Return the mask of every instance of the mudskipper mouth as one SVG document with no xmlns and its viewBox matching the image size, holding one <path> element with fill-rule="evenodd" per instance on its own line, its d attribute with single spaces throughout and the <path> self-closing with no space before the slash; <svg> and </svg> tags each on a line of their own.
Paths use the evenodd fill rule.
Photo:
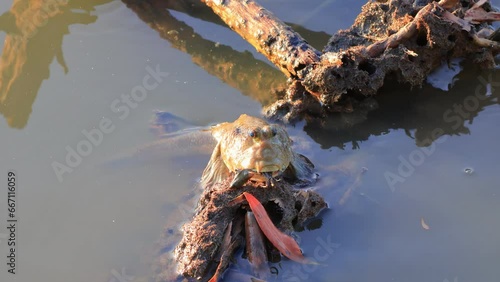
<svg viewBox="0 0 500 282">
<path fill-rule="evenodd" d="M 239 170 L 235 171 L 235 175 L 230 187 L 235 188 L 239 188 L 243 186 L 247 181 L 259 182 L 263 184 L 262 186 L 263 188 L 275 186 L 274 185 L 275 182 L 280 180 L 281 175 L 285 169 L 280 167 L 276 165 L 266 166 L 259 169 L 247 169 Z"/>
</svg>

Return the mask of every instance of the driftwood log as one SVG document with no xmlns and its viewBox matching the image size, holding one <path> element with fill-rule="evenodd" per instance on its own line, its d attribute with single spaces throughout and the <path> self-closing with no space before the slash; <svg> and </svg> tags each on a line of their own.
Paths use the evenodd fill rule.
<svg viewBox="0 0 500 282">
<path fill-rule="evenodd" d="M 265 109 L 265 114 L 269 117 L 279 118 L 288 121 L 301 117 L 305 114 L 324 115 L 329 112 L 351 112 L 364 97 L 375 95 L 389 75 L 395 77 L 398 82 L 415 86 L 420 86 L 428 74 L 441 64 L 453 58 L 467 58 L 478 64 L 490 68 L 494 66 L 494 55 L 500 51 L 499 43 L 486 38 L 493 30 L 482 31 L 489 28 L 484 22 L 495 20 L 491 5 L 482 0 L 477 4 L 473 1 L 444 0 L 438 1 L 400 0 L 368 2 L 349 30 L 340 31 L 332 37 L 322 53 L 310 46 L 304 39 L 262 6 L 251 0 L 203 0 L 228 26 L 238 33 L 263 54 L 291 79 L 288 90 L 272 105 Z M 477 9 L 481 6 L 481 11 L 491 16 L 475 21 L 467 10 Z"/>
<path fill-rule="evenodd" d="M 174 257 L 168 252 L 162 254 L 156 269 L 156 281 L 177 281 L 179 274 L 189 277 L 201 277 L 203 282 L 213 274 L 220 258 L 220 249 L 227 226 L 232 222 L 233 229 L 237 228 L 238 222 L 244 215 L 246 207 L 239 204 L 229 204 L 244 192 L 248 192 L 255 196 L 264 206 L 278 228 L 285 232 L 293 232 L 296 227 L 300 230 L 305 221 L 317 216 L 319 212 L 327 207 L 325 200 L 317 193 L 311 190 L 297 189 L 284 181 L 276 182 L 275 187 L 264 188 L 250 182 L 243 187 L 237 189 L 229 188 L 232 178 L 227 181 L 205 188 L 199 200 L 197 210 L 192 220 L 182 227 L 183 235 L 174 252 Z M 165 236 L 171 236 L 170 232 L 166 232 Z"/>
</svg>

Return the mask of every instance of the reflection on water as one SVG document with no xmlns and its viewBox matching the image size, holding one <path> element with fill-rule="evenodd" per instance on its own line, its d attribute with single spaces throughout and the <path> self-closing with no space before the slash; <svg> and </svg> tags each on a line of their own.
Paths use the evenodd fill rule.
<svg viewBox="0 0 500 282">
<path fill-rule="evenodd" d="M 467 123 L 471 124 L 474 120 L 486 107 L 500 103 L 500 71 L 484 71 L 478 70 L 472 65 L 465 66 L 466 71 L 459 74 L 454 89 L 460 89 L 460 91 L 446 92 L 426 84 L 420 89 L 410 89 L 387 81 L 376 101 L 372 100 L 365 101 L 359 112 L 334 115 L 325 120 L 310 120 L 304 130 L 317 142 L 324 148 L 336 147 L 343 148 L 351 142 L 352 148 L 359 148 L 359 143 L 373 136 L 383 135 L 398 129 L 404 130 L 409 138 L 414 139 L 417 146 L 428 146 L 440 136 L 469 134 Z"/>
<path fill-rule="evenodd" d="M 49 66 L 55 58 L 66 74 L 69 70 L 65 62 L 62 49 L 63 39 L 65 35 L 69 33 L 69 26 L 73 24 L 89 24 L 95 22 L 97 17 L 91 14 L 95 6 L 104 4 L 113 0 L 78 1 L 58 0 L 39 1 L 35 0 L 14 0 L 11 9 L 0 16 L 0 29 L 6 33 L 0 64 L 0 110 L 10 127 L 17 128 L 22 128 L 26 126 L 32 110 L 32 105 L 44 80 L 49 78 Z"/>
<path fill-rule="evenodd" d="M 190 26 L 183 22 L 178 20 L 171 15 L 167 9 L 172 6 L 180 10 L 182 5 L 176 1 L 170 1 L 150 0 L 146 1 L 124 0 L 125 3 L 145 22 L 152 28 L 158 32 L 160 36 L 172 44 L 173 47 L 182 51 L 190 55 L 194 63 L 202 68 L 207 72 L 217 77 L 227 84 L 235 88 L 265 105 L 273 101 L 275 97 L 272 95 L 274 91 L 278 91 L 284 88 L 285 78 L 282 73 L 268 64 L 256 59 L 248 52 L 239 52 L 227 46 L 205 39 L 194 31 Z M 199 6 L 194 6 L 198 9 L 201 9 L 206 12 L 207 8 L 203 9 Z M 199 13 L 194 13 L 194 15 L 204 15 Z M 210 20 L 217 21 L 211 17 Z"/>
</svg>

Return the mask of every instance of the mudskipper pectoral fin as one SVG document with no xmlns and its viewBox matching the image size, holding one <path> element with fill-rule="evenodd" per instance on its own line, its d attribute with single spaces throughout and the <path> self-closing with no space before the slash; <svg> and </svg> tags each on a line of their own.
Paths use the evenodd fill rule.
<svg viewBox="0 0 500 282">
<path fill-rule="evenodd" d="M 218 143 L 215 148 L 207 165 L 202 175 L 201 182 L 202 187 L 205 188 L 215 183 L 220 182 L 229 177 L 229 171 L 223 161 L 221 156 L 220 143 Z"/>
</svg>

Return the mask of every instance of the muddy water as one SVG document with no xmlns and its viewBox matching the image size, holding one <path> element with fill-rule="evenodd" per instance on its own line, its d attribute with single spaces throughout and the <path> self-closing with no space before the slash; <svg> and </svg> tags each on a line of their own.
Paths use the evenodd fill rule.
<svg viewBox="0 0 500 282">
<path fill-rule="evenodd" d="M 181 148 L 147 154 L 145 158 L 110 162 L 127 152 L 158 139 L 148 126 L 154 110 L 164 110 L 201 125 L 236 119 L 241 112 L 258 116 L 271 87 L 281 84 L 282 77 L 241 39 L 217 23 L 204 11 L 189 15 L 178 8 L 168 23 L 173 31 L 162 34 L 147 24 L 167 17 L 130 9 L 119 1 L 83 1 L 72 1 L 53 13 L 47 12 L 35 21 L 24 17 L 28 40 L 20 40 L 9 19 L 12 3 L 1 2 L 0 36 L 4 43 L 2 50 L 1 112 L 0 181 L 0 227 L 0 281 L 145 281 L 150 275 L 149 266 L 155 246 L 167 217 L 195 186 L 209 155 Z M 298 148 L 318 165 L 322 177 L 318 185 L 334 208 L 324 214 L 321 227 L 298 233 L 305 254 L 321 262 L 319 266 L 299 266 L 287 260 L 276 266 L 282 278 L 294 281 L 498 281 L 500 256 L 498 215 L 500 211 L 498 161 L 500 72 L 492 71 L 482 72 L 466 64 L 448 93 L 428 86 L 412 90 L 396 85 L 388 85 L 378 100 L 378 109 L 367 114 L 334 117 L 322 127 L 316 124 L 299 124 L 289 130 L 299 142 Z M 260 1 L 264 5 L 301 32 L 319 49 L 331 33 L 351 24 L 363 1 Z M 17 173 L 16 275 L 7 272 L 6 257 L 10 252 L 7 240 L 7 174 L 11 169 Z M 342 207 L 335 202 L 363 168 L 368 168 L 357 188 Z M 244 80 L 252 68 L 274 78 L 256 87 L 257 82 Z M 220 69 L 233 70 L 220 80 Z M 15 58 L 16 65 L 6 63 L 7 58 Z M 422 228 L 422 217 L 429 230 Z M 133 91 L 136 99 L 127 98 Z"/>
</svg>

